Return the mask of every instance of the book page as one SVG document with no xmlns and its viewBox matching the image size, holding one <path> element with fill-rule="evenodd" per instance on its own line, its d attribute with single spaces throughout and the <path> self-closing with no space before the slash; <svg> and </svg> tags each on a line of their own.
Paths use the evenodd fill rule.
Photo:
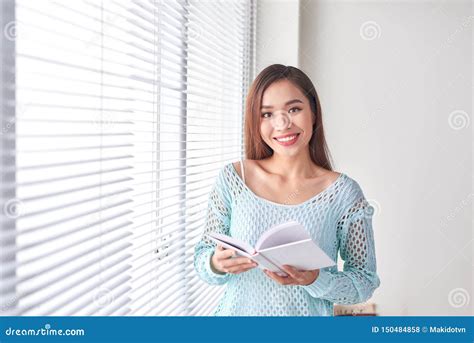
<svg viewBox="0 0 474 343">
<path fill-rule="evenodd" d="M 248 255 L 252 255 L 256 252 L 254 248 L 247 243 L 240 240 L 236 238 L 222 234 L 212 232 L 207 234 L 210 238 L 217 243 L 225 247 L 241 252 L 246 253 Z"/>
<path fill-rule="evenodd" d="M 263 256 L 263 255 L 257 253 L 257 254 L 250 257 L 253 260 L 258 263 L 258 267 L 263 270 L 263 269 L 267 269 L 271 271 L 278 272 L 282 272 L 284 273 L 281 269 L 274 264 Z"/>
<path fill-rule="evenodd" d="M 295 221 L 289 221 L 275 226 L 264 232 L 257 242 L 255 249 L 259 251 L 284 244 L 304 240 L 310 238 L 309 234 L 303 226 L 299 223 Z"/>
<path fill-rule="evenodd" d="M 310 239 L 308 239 L 303 241 L 295 242 L 275 247 L 261 250 L 259 253 L 266 257 L 279 267 L 285 264 L 290 265 L 300 270 L 313 270 L 335 265 L 336 263 L 321 249 Z"/>
</svg>

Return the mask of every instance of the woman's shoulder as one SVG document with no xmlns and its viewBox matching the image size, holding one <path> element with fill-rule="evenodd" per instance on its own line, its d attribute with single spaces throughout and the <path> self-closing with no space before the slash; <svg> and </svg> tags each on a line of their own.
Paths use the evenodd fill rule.
<svg viewBox="0 0 474 343">
<path fill-rule="evenodd" d="M 357 198 L 363 197 L 363 193 L 361 188 L 358 182 L 345 172 L 326 169 L 319 166 L 319 178 L 322 178 L 325 185 L 325 189 L 330 190 L 331 193 L 339 194 L 339 201 L 346 203 L 354 201 Z"/>
<path fill-rule="evenodd" d="M 349 174 L 345 172 L 333 172 L 339 176 L 331 176 L 336 178 L 334 180 L 340 180 L 340 187 L 345 199 L 350 201 L 364 196 L 362 189 L 358 181 Z"/>
<path fill-rule="evenodd" d="M 241 170 L 241 165 L 240 161 L 235 161 L 237 162 L 232 162 L 228 164 L 228 167 L 233 168 L 241 178 L 242 173 Z"/>
<path fill-rule="evenodd" d="M 225 168 L 233 168 L 240 178 L 242 178 L 242 174 L 241 163 L 240 161 L 242 161 L 245 170 L 243 171 L 247 174 L 247 173 L 252 172 L 261 167 L 258 160 L 244 159 L 234 162 L 228 163 Z"/>
<path fill-rule="evenodd" d="M 343 173 L 341 172 L 330 170 L 326 170 L 328 169 L 321 168 L 321 170 L 320 172 L 322 176 L 325 181 L 326 185 L 329 186 L 333 184 L 343 177 Z"/>
<path fill-rule="evenodd" d="M 236 160 L 238 161 L 229 162 L 222 166 L 219 172 L 219 177 L 231 182 L 233 179 L 234 181 L 237 173 L 238 177 L 242 178 L 242 173 L 240 160 Z M 250 163 L 251 160 L 242 160 L 244 164 L 244 168 L 245 168 L 244 172 L 247 173 Z"/>
<path fill-rule="evenodd" d="M 349 213 L 361 213 L 361 211 L 366 212 L 370 214 L 373 209 L 368 208 L 371 207 L 365 196 L 364 192 L 361 186 L 358 181 L 354 178 L 350 176 L 345 173 L 341 173 L 341 178 L 343 178 L 343 182 L 341 184 L 341 188 L 339 206 L 339 216 Z"/>
</svg>

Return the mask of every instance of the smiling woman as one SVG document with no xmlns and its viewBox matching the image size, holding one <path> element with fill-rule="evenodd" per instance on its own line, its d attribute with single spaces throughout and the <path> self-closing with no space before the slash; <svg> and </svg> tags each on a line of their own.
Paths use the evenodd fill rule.
<svg viewBox="0 0 474 343">
<path fill-rule="evenodd" d="M 376 261 L 372 225 L 373 208 L 369 205 L 358 183 L 347 175 L 332 170 L 322 124 L 322 114 L 317 93 L 310 79 L 300 69 L 276 64 L 265 68 L 252 83 L 247 99 L 245 121 L 246 160 L 225 165 L 220 171 L 209 198 L 204 234 L 195 248 L 194 262 L 195 268 L 201 279 L 210 284 L 228 284 L 214 315 L 230 315 L 333 316 L 333 303 L 352 304 L 367 301 L 380 284 L 376 269 Z M 235 251 L 215 245 L 206 235 L 212 231 L 232 236 L 253 245 L 267 228 L 290 220 L 296 220 L 305 227 L 313 240 L 336 262 L 339 254 L 345 262 L 343 271 L 338 271 L 336 266 L 313 270 L 299 270 L 291 266 L 286 266 L 287 277 L 283 277 L 268 271 L 263 272 L 250 260 L 245 257 L 234 257 Z"/>
<path fill-rule="evenodd" d="M 298 149 L 275 149 L 279 146 L 271 138 L 291 133 L 304 133 L 304 139 L 299 139 L 299 147 L 307 145 L 310 149 L 306 149 L 312 161 L 317 165 L 331 170 L 332 168 L 329 158 L 329 154 L 325 138 L 322 117 L 322 112 L 319 99 L 315 87 L 306 74 L 294 67 L 276 64 L 266 68 L 257 77 L 250 88 L 246 103 L 245 128 L 245 143 L 247 158 L 259 160 L 272 156 L 275 150 L 285 154 L 296 155 Z M 289 126 L 276 125 L 277 120 L 272 118 L 286 115 Z"/>
</svg>

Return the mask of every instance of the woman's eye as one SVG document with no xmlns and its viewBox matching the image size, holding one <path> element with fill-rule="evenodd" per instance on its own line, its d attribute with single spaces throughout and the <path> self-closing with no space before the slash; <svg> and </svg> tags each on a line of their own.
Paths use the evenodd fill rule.
<svg viewBox="0 0 474 343">
<path fill-rule="evenodd" d="M 293 113 L 290 111 L 294 110 L 297 110 L 297 112 L 301 110 L 300 108 L 296 107 L 292 108 L 289 110 L 289 113 Z"/>
<path fill-rule="evenodd" d="M 266 113 L 262 113 L 262 117 L 265 118 L 267 118 L 272 115 L 271 114 L 270 112 L 264 112 Z"/>
</svg>

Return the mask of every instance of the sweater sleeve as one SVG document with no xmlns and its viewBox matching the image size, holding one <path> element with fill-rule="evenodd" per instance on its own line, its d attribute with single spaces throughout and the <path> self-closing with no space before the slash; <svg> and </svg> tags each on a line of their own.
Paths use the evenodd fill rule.
<svg viewBox="0 0 474 343">
<path fill-rule="evenodd" d="M 223 167 L 220 171 L 209 195 L 207 210 L 203 232 L 201 237 L 194 250 L 194 266 L 195 270 L 201 279 L 205 282 L 212 285 L 220 285 L 226 283 L 232 275 L 228 273 L 220 273 L 212 269 L 211 265 L 211 261 L 216 245 L 213 241 L 208 238 L 207 234 L 211 232 L 215 232 L 229 235 L 231 212 L 231 199 L 225 178 L 225 171 Z"/>
<path fill-rule="evenodd" d="M 323 299 L 340 304 L 354 304 L 363 302 L 369 299 L 372 295 L 375 289 L 380 286 L 380 281 L 376 271 L 376 259 L 372 224 L 373 208 L 364 197 L 360 198 L 345 212 L 337 223 L 337 238 L 341 257 L 344 261 L 343 271 L 337 271 L 337 267 L 330 267 L 321 269 L 318 278 L 311 284 L 306 286 L 302 286 L 311 296 Z"/>
</svg>

